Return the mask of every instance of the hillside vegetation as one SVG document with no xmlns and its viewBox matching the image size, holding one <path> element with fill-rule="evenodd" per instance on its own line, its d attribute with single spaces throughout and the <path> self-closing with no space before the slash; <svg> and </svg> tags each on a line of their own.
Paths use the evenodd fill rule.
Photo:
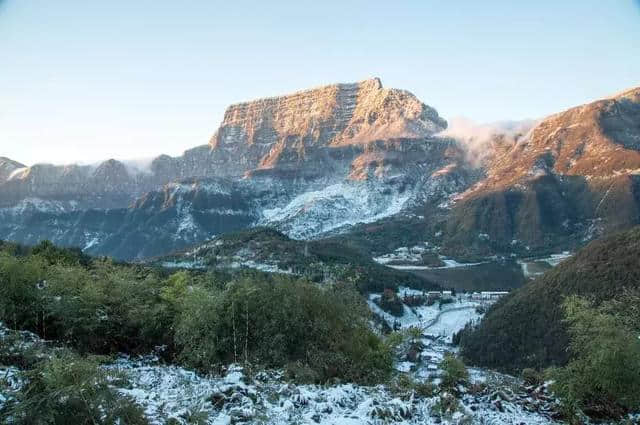
<svg viewBox="0 0 640 425">
<path fill-rule="evenodd" d="M 606 301 L 619 298 L 624 291 L 640 288 L 640 227 L 632 230 L 593 242 L 572 257 L 539 278 L 514 291 L 493 306 L 478 326 L 469 326 L 462 331 L 460 336 L 462 354 L 471 363 L 513 372 L 525 368 L 543 368 L 555 365 L 565 365 L 570 359 L 568 323 L 563 304 L 567 296 L 580 296 L 597 307 Z"/>
<path fill-rule="evenodd" d="M 329 239 L 306 241 L 295 240 L 274 229 L 268 228 L 257 228 L 249 230 L 225 234 L 197 248 L 190 253 L 169 257 L 178 260 L 192 260 L 195 254 L 196 259 L 211 269 L 227 269 L 238 263 L 266 264 L 276 266 L 280 270 L 295 274 L 314 282 L 352 282 L 361 293 L 373 292 L 381 292 L 385 289 L 395 289 L 399 285 L 412 287 L 418 289 L 438 289 L 438 285 L 427 279 L 405 272 L 392 269 L 374 262 L 368 253 L 357 244 L 345 240 Z"/>
<path fill-rule="evenodd" d="M 255 272 L 232 273 L 179 271 L 172 274 L 163 269 L 116 263 L 109 259 L 88 258 L 78 250 L 60 249 L 46 242 L 31 249 L 11 244 L 0 245 L 0 320 L 13 330 L 29 330 L 48 340 L 56 340 L 82 354 L 148 353 L 164 346 L 161 354 L 167 361 L 176 362 L 207 372 L 215 371 L 227 364 L 237 362 L 255 366 L 284 368 L 296 379 L 322 383 L 331 378 L 364 383 L 375 383 L 385 378 L 391 367 L 391 351 L 368 327 L 369 314 L 366 305 L 352 283 L 316 284 L 295 277 Z"/>
</svg>

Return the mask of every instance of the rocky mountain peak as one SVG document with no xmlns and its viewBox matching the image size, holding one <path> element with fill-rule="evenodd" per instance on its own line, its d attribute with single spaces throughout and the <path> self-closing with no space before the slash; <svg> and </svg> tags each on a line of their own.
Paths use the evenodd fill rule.
<svg viewBox="0 0 640 425">
<path fill-rule="evenodd" d="M 5 157 L 0 157 L 0 182 L 4 182 L 17 170 L 26 168 L 26 166 L 18 162 Z"/>
<path fill-rule="evenodd" d="M 232 105 L 226 110 L 222 124 L 209 143 L 214 148 L 234 144 L 281 144 L 293 138 L 307 144 L 335 144 L 364 143 L 378 139 L 427 137 L 446 128 L 446 121 L 439 117 L 434 109 L 425 105 L 408 91 L 384 88 L 378 77 L 356 83 L 346 84 L 335 84 L 298 92 L 289 95 L 261 99 Z"/>
<path fill-rule="evenodd" d="M 378 77 L 356 83 L 328 85 L 283 96 L 266 98 L 232 105 L 226 111 L 221 126 L 210 141 L 211 150 L 221 163 L 232 161 L 244 171 L 283 169 L 293 170 L 299 168 L 301 164 L 322 149 L 355 145 L 364 146 L 376 140 L 403 139 L 416 139 L 428 137 L 446 128 L 447 122 L 439 116 L 436 110 L 424 104 L 408 91 L 384 88 Z"/>
</svg>

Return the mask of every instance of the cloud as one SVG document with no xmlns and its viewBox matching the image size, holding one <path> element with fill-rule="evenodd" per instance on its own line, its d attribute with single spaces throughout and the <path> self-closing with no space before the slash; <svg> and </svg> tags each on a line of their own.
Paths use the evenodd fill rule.
<svg viewBox="0 0 640 425">
<path fill-rule="evenodd" d="M 478 123 L 465 117 L 455 117 L 448 120 L 449 125 L 447 129 L 437 135 L 444 137 L 450 137 L 458 140 L 467 152 L 467 158 L 474 166 L 480 166 L 486 160 L 493 150 L 492 145 L 497 142 L 498 136 L 502 136 L 502 141 L 508 143 L 514 143 L 529 132 L 533 128 L 537 122 L 536 120 L 506 121 L 502 121 L 490 123 Z"/>
</svg>

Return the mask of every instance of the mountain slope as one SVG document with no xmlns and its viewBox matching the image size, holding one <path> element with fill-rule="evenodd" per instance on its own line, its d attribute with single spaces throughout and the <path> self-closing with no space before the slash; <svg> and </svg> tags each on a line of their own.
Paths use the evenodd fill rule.
<svg viewBox="0 0 640 425">
<path fill-rule="evenodd" d="M 402 213 L 423 202 L 438 203 L 469 185 L 464 153 L 455 140 L 431 136 L 447 126 L 435 110 L 425 105 L 407 91 L 383 88 L 378 78 L 357 83 L 332 85 L 275 98 L 263 99 L 230 106 L 210 145 L 188 150 L 180 157 L 161 156 L 153 160 L 146 171 L 135 170 L 118 161 L 110 160 L 94 166 L 59 166 L 39 164 L 12 173 L 10 179 L 0 184 L 0 237 L 24 243 L 33 243 L 46 238 L 65 246 L 80 246 L 92 254 L 111 255 L 121 259 L 133 259 L 168 253 L 209 239 L 225 232 L 257 225 L 273 226 L 296 238 L 317 238 L 329 232 L 344 232 L 355 224 Z M 235 193 L 230 198 L 223 196 L 209 183 L 215 180 Z M 167 197 L 174 199 L 169 206 L 163 200 Z M 184 188 L 169 195 L 177 187 Z"/>
<path fill-rule="evenodd" d="M 7 180 L 7 179 L 17 171 L 26 167 L 26 166 L 20 163 L 5 157 L 0 157 L 0 184 Z"/>
<path fill-rule="evenodd" d="M 481 244 L 476 237 L 480 232 L 491 236 L 492 250 L 510 251 L 513 242 L 534 249 L 553 246 L 576 246 L 596 236 L 626 229 L 640 223 L 640 88 L 636 88 L 610 98 L 579 106 L 549 117 L 538 124 L 525 136 L 495 150 L 486 164 L 485 177 L 454 199 L 455 204 L 447 224 L 448 243 L 452 248 L 471 247 L 482 250 Z"/>
<path fill-rule="evenodd" d="M 438 285 L 426 279 L 377 264 L 364 252 L 347 242 L 328 239 L 311 241 L 294 240 L 273 229 L 260 227 L 254 229 L 228 233 L 189 250 L 156 260 L 163 265 L 192 268 L 231 269 L 245 268 L 303 276 L 315 282 L 350 282 L 357 285 L 362 292 L 380 292 L 386 288 L 395 288 L 400 285 L 421 289 L 438 289 Z"/>
<path fill-rule="evenodd" d="M 568 336 L 561 305 L 565 296 L 576 295 L 589 297 L 600 303 L 621 293 L 624 288 L 640 288 L 640 226 L 629 231 L 591 242 L 573 257 L 565 261 L 539 278 L 514 291 L 491 308 L 477 328 L 464 330 L 461 338 L 462 354 L 474 364 L 512 371 L 527 367 L 539 368 L 567 363 L 568 357 Z"/>
<path fill-rule="evenodd" d="M 383 88 L 378 78 L 351 84 L 336 84 L 278 97 L 231 105 L 209 145 L 198 146 L 175 158 L 164 155 L 154 159 L 147 170 L 136 170 L 122 162 L 111 160 L 92 166 L 38 164 L 30 167 L 7 160 L 0 161 L 0 233 L 0 237 L 30 244 L 47 237 L 64 246 L 79 245 L 94 254 L 115 255 L 125 260 L 163 254 L 208 240 L 226 231 L 259 225 L 274 227 L 295 238 L 310 239 L 342 234 L 362 241 L 378 256 L 402 247 L 427 242 L 440 248 L 444 256 L 472 261 L 496 255 L 519 258 L 577 249 L 593 238 L 640 224 L 640 88 L 568 110 L 541 121 L 525 136 L 512 124 L 505 134 L 492 134 L 488 142 L 479 145 L 471 139 L 459 141 L 438 132 L 448 125 L 435 111 L 405 90 Z M 232 185 L 237 192 L 233 202 L 219 198 L 208 182 L 218 179 Z M 174 206 L 144 200 L 164 198 L 165 186 L 185 185 L 192 189 L 177 191 Z M 204 213 L 192 232 L 177 224 L 192 208 Z M 230 209 L 234 218 L 225 213 L 211 216 L 216 226 L 206 224 L 210 213 Z M 145 236 L 129 239 L 140 230 Z M 191 204 L 197 191 L 197 205 Z"/>
</svg>

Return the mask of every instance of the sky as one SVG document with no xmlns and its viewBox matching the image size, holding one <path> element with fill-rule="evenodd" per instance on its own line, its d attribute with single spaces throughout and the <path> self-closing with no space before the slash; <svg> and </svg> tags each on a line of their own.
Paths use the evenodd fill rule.
<svg viewBox="0 0 640 425">
<path fill-rule="evenodd" d="M 479 122 L 536 118 L 640 85 L 640 0 L 512 1 L 374 1 L 305 1 L 121 0 L 99 1 L 73 0 L 0 0 L 0 154 L 29 165 L 38 162 L 64 163 L 150 157 L 163 153 L 177 155 L 189 148 L 206 143 L 217 128 L 228 104 L 338 82 L 351 82 L 378 76 L 385 86 L 408 89 L 446 118 L 463 116 Z"/>
</svg>

